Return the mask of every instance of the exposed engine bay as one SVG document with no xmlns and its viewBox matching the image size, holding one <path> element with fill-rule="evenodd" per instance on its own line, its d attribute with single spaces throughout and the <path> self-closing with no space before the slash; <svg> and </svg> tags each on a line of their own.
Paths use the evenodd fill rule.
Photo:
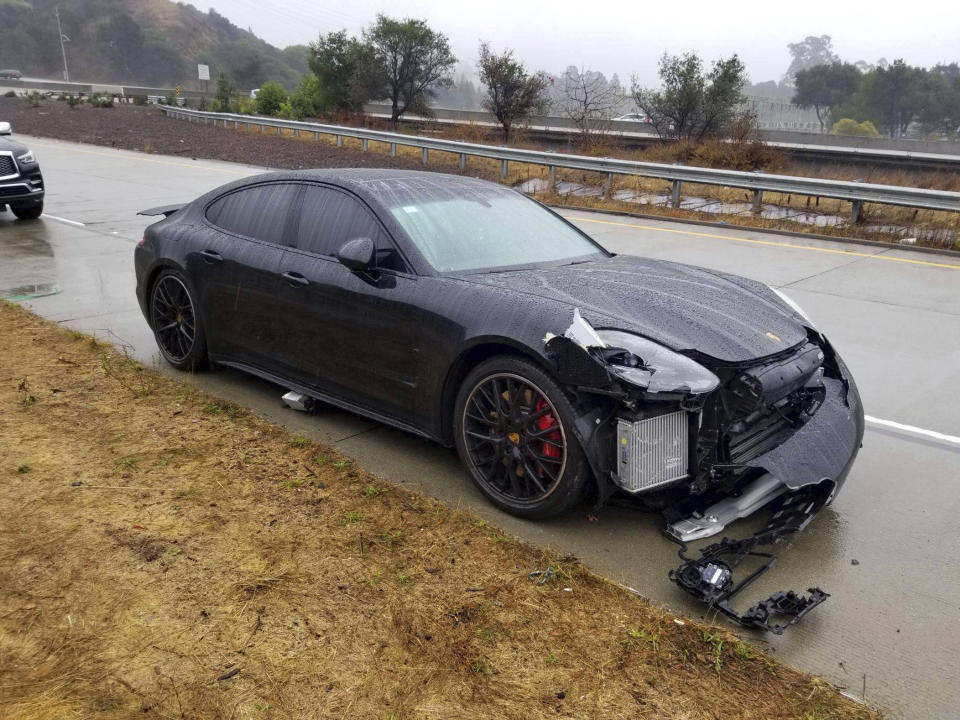
<svg viewBox="0 0 960 720">
<path fill-rule="evenodd" d="M 616 494 L 663 514 L 667 536 L 681 544 L 682 565 L 669 575 L 681 588 L 743 625 L 780 633 L 829 597 L 820 588 L 811 588 L 806 596 L 780 591 L 741 614 L 731 609 L 729 600 L 775 563 L 774 556 L 756 550 L 804 529 L 839 490 L 861 444 L 864 415 L 849 373 L 824 336 L 809 328 L 807 340 L 773 355 L 745 363 L 727 363 L 693 353 L 678 353 L 633 334 L 595 329 L 575 311 L 573 323 L 563 334 L 544 337 L 546 354 L 556 363 L 560 379 L 585 400 L 577 431 L 598 482 L 598 507 Z M 769 506 L 771 519 L 762 530 L 742 540 L 725 539 L 702 549 L 698 558 L 686 557 L 686 543 L 718 535 L 731 523 Z M 748 556 L 766 561 L 742 581 L 734 581 L 733 570 Z M 784 625 L 774 622 L 779 615 L 790 619 Z"/>
</svg>

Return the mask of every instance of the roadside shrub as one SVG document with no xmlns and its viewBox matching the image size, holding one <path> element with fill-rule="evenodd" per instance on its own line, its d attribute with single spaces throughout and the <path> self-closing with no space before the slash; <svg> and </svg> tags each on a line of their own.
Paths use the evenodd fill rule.
<svg viewBox="0 0 960 720">
<path fill-rule="evenodd" d="M 61 93 L 56 97 L 56 101 L 61 102 L 62 102 L 66 101 L 67 97 L 65 93 Z"/>
<path fill-rule="evenodd" d="M 699 166 L 747 171 L 771 171 L 781 169 L 786 165 L 787 157 L 783 152 L 756 139 L 739 142 L 734 139 L 726 140 L 713 139 L 700 142 L 684 140 L 653 146 L 644 151 L 643 159 L 658 162 L 675 163 Z"/>
<path fill-rule="evenodd" d="M 147 105 L 148 100 L 146 95 L 134 95 L 133 98 L 134 105 L 139 106 L 143 106 Z"/>
<path fill-rule="evenodd" d="M 290 100 L 290 113 L 286 117 L 297 120 L 316 117 L 320 109 L 320 86 L 318 78 L 311 73 L 303 76 L 296 90 Z"/>
<path fill-rule="evenodd" d="M 31 91 L 23 95 L 24 102 L 29 106 L 34 108 L 42 106 L 45 99 L 44 95 L 36 91 Z"/>
<path fill-rule="evenodd" d="M 872 122 L 868 120 L 859 123 L 851 118 L 843 118 L 835 123 L 831 130 L 831 134 L 837 135 L 867 137 L 880 137 L 880 134 Z"/>
<path fill-rule="evenodd" d="M 4 97 L 11 98 L 16 97 L 16 92 L 13 90 L 8 90 L 4 95 Z"/>
<path fill-rule="evenodd" d="M 258 113 L 262 115 L 275 116 L 279 115 L 283 104 L 289 102 L 289 96 L 287 92 L 280 84 L 270 81 L 262 85 L 256 99 L 256 109 Z"/>
<path fill-rule="evenodd" d="M 164 104 L 176 106 L 177 104 L 177 97 L 175 91 L 171 91 L 167 93 L 167 94 L 164 100 Z"/>
<path fill-rule="evenodd" d="M 104 94 L 95 93 L 91 95 L 89 102 L 92 107 L 97 108 L 103 108 L 105 109 L 114 107 L 114 100 L 112 96 Z"/>
<path fill-rule="evenodd" d="M 66 102 L 69 108 L 73 110 L 84 101 L 82 98 L 74 95 L 68 95 L 66 98 Z"/>
<path fill-rule="evenodd" d="M 247 97 L 241 97 L 233 104 L 233 112 L 245 115 L 253 115 L 256 110 L 255 102 L 251 99 Z"/>
</svg>

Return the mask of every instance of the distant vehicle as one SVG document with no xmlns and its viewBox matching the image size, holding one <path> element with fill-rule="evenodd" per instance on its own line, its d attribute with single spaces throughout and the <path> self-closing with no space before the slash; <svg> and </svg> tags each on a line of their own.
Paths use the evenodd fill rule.
<svg viewBox="0 0 960 720">
<path fill-rule="evenodd" d="M 259 94 L 260 90 L 259 88 L 255 88 L 257 89 L 252 89 L 250 92 L 250 98 L 252 99 L 256 99 L 257 95 Z"/>
<path fill-rule="evenodd" d="M 649 122 L 649 118 L 645 115 L 641 113 L 629 113 L 617 117 L 612 119 L 615 121 L 630 122 L 642 122 L 644 123 Z"/>
<path fill-rule="evenodd" d="M 44 193 L 44 183 L 36 157 L 29 148 L 11 139 L 12 129 L 9 123 L 0 121 L 0 212 L 8 206 L 17 218 L 23 220 L 31 220 L 39 218 L 43 211 Z"/>
<path fill-rule="evenodd" d="M 11 79 L 18 80 L 22 78 L 22 74 L 20 71 L 13 69 L 0 69 L 0 79 Z"/>
</svg>

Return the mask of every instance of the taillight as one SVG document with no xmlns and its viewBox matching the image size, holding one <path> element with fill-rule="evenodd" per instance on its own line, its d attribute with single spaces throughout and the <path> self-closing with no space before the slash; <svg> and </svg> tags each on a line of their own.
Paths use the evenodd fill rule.
<svg viewBox="0 0 960 720">
<path fill-rule="evenodd" d="M 141 240 L 137 243 L 138 247 L 141 247 L 145 245 L 147 241 L 147 237 L 143 236 Z"/>
</svg>

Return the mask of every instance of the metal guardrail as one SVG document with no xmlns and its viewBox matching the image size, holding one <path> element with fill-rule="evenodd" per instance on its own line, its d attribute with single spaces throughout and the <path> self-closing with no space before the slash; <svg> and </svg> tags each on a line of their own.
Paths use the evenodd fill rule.
<svg viewBox="0 0 960 720">
<path fill-rule="evenodd" d="M 395 156 L 398 145 L 421 148 L 423 162 L 427 163 L 430 150 L 458 154 L 460 169 L 466 168 L 467 157 L 479 157 L 497 160 L 501 165 L 501 177 L 507 177 L 510 161 L 548 167 L 551 185 L 555 185 L 557 167 L 606 174 L 603 194 L 609 193 L 613 176 L 622 175 L 661 179 L 672 183 L 671 204 L 679 208 L 683 182 L 753 190 L 753 207 L 759 210 L 764 191 L 838 199 L 852 202 L 851 223 L 859 220 L 864 202 L 943 211 L 960 212 L 960 193 L 955 192 L 834 180 L 633 161 L 611 158 L 600 158 L 471 143 L 349 127 L 256 116 L 206 112 L 161 105 L 162 112 L 174 118 L 238 128 L 242 125 L 276 129 L 277 134 L 290 129 L 297 137 L 303 132 L 313 133 L 316 141 L 323 135 L 335 136 L 339 146 L 345 137 L 361 140 L 363 150 L 367 150 L 369 141 L 389 144 L 391 156 Z"/>
</svg>

